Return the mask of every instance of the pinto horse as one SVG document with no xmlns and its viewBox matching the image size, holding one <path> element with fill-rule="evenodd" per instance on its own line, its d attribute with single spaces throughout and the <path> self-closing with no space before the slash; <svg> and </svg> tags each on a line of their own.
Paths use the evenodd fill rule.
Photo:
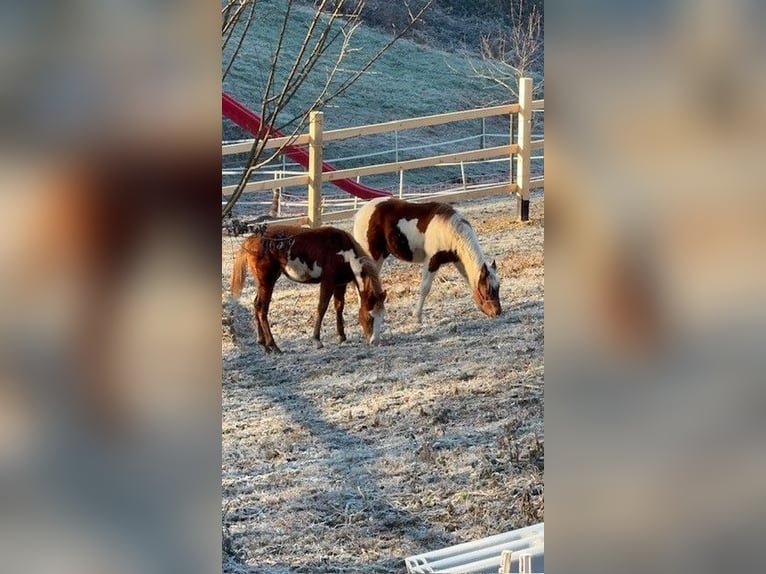
<svg viewBox="0 0 766 574">
<path fill-rule="evenodd" d="M 391 255 L 404 261 L 423 264 L 419 299 L 414 314 L 417 322 L 421 324 L 424 301 L 431 289 L 433 278 L 440 267 L 448 263 L 453 263 L 472 289 L 473 302 L 488 317 L 497 317 L 501 312 L 499 297 L 499 281 L 494 260 L 490 264 L 486 261 L 475 233 L 468 221 L 448 204 L 435 202 L 425 203 L 412 203 L 393 198 L 379 198 L 366 203 L 355 215 L 353 232 L 355 238 L 376 262 L 379 270 L 385 258 Z"/>
<path fill-rule="evenodd" d="M 321 347 L 320 334 L 321 324 L 331 298 L 334 298 L 337 332 L 340 343 L 346 340 L 343 316 L 347 284 L 353 282 L 359 292 L 360 300 L 359 321 L 368 344 L 379 343 L 383 320 L 386 293 L 382 288 L 376 266 L 349 233 L 332 227 L 312 229 L 283 225 L 269 225 L 258 230 L 243 242 L 236 256 L 232 275 L 231 290 L 235 297 L 240 297 L 248 266 L 257 284 L 258 289 L 253 303 L 258 342 L 266 352 L 281 352 L 275 343 L 268 320 L 268 313 L 274 287 L 281 274 L 298 283 L 320 283 L 320 294 L 313 334 L 317 349 Z"/>
</svg>

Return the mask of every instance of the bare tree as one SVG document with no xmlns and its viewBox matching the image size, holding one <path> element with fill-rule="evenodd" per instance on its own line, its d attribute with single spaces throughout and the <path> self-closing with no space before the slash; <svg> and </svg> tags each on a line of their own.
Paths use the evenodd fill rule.
<svg viewBox="0 0 766 574">
<path fill-rule="evenodd" d="M 531 7 L 525 6 L 524 0 L 511 1 L 509 3 L 510 27 L 506 27 L 493 34 L 485 34 L 480 40 L 481 62 L 468 58 L 469 64 L 475 76 L 492 81 L 508 90 L 513 96 L 517 97 L 518 78 L 534 74 L 540 75 L 535 83 L 535 92 L 543 91 L 543 80 L 541 72 L 544 52 L 543 31 L 543 15 L 535 2 Z"/>
<path fill-rule="evenodd" d="M 293 138 L 306 128 L 310 111 L 319 109 L 346 91 L 400 38 L 420 19 L 434 0 L 428 0 L 421 8 L 410 14 L 408 23 L 399 29 L 372 54 L 353 64 L 349 64 L 351 54 L 357 51 L 352 42 L 355 33 L 360 26 L 365 0 L 316 0 L 308 24 L 294 16 L 299 8 L 295 0 L 287 0 L 270 53 L 271 57 L 268 69 L 253 73 L 253 79 L 260 101 L 258 107 L 263 123 L 262 133 L 258 134 L 250 151 L 243 174 L 235 190 L 223 208 L 223 217 L 229 214 L 242 194 L 251 172 L 268 163 L 281 153 L 288 144 L 266 153 L 265 146 L 270 138 L 268 127 L 280 129 Z M 259 7 L 274 10 L 274 4 L 252 0 L 227 0 L 222 9 L 222 35 L 223 53 L 233 43 L 223 67 L 223 80 L 227 77 L 238 56 L 243 45 L 251 36 L 259 21 Z M 293 31 L 298 26 L 303 27 L 302 39 L 298 47 L 288 41 L 289 31 Z M 296 108 L 297 100 L 305 102 Z"/>
</svg>

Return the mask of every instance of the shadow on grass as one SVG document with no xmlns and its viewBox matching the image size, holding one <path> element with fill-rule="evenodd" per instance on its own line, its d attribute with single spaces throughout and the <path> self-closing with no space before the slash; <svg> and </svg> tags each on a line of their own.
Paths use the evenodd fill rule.
<svg viewBox="0 0 766 574">
<path fill-rule="evenodd" d="M 328 365 L 318 365 L 317 357 L 324 356 L 330 362 L 345 354 L 350 362 L 371 352 L 365 345 L 350 341 L 339 347 L 335 341 L 325 343 L 330 347 L 320 351 L 309 348 L 308 335 L 305 341 L 284 341 L 282 355 L 266 356 L 245 329 L 251 324 L 249 307 L 236 302 L 228 307 L 234 318 L 238 352 L 224 360 L 224 370 L 242 369 L 247 374 L 236 386 L 245 393 L 250 393 L 257 402 L 276 406 L 294 425 L 308 432 L 312 449 L 317 448 L 324 453 L 320 461 L 309 461 L 321 465 L 322 471 L 302 469 L 297 473 L 320 482 L 321 488 L 304 493 L 287 505 L 297 513 L 292 516 L 279 516 L 284 536 L 290 539 L 290 549 L 281 544 L 264 559 L 265 548 L 251 548 L 251 532 L 232 534 L 224 528 L 224 560 L 227 572 L 254 572 L 274 574 L 284 572 L 390 572 L 403 570 L 405 556 L 399 553 L 403 540 L 419 552 L 455 543 L 449 534 L 428 524 L 424 518 L 401 508 L 391 501 L 374 469 L 388 456 L 385 450 L 373 443 L 374 438 L 352 432 L 329 420 L 316 403 L 321 395 L 312 395 L 302 387 Z M 275 511 L 264 503 L 262 508 L 250 508 L 250 514 L 239 509 L 233 512 L 224 509 L 223 524 L 252 520 Z M 339 547 L 346 544 L 355 558 L 333 557 L 336 549 L 327 544 L 330 539 L 337 539 Z M 300 452 L 290 454 L 291 464 L 300 462 L 301 456 Z M 384 548 L 369 549 L 370 541 L 380 541 Z M 372 561 L 363 555 L 377 552 L 377 557 Z M 353 364 L 345 375 L 355 376 Z M 227 496 L 234 500 L 239 486 Z M 319 536 L 323 544 L 311 544 Z M 296 557 L 285 559 L 288 553 Z"/>
</svg>

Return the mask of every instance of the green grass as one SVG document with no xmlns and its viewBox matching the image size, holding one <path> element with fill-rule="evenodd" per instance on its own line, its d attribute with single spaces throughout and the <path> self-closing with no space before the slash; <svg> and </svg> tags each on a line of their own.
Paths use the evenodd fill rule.
<svg viewBox="0 0 766 574">
<path fill-rule="evenodd" d="M 473 77 L 465 56 L 419 45 L 407 40 L 400 40 L 364 75 L 342 95 L 332 101 L 323 109 L 325 130 L 474 108 L 493 102 L 510 102 L 511 95 L 489 82 Z M 283 3 L 260 3 L 256 20 L 231 71 L 223 83 L 223 89 L 254 109 L 258 109 L 266 75 L 271 65 L 271 54 L 282 17 Z M 481 124 L 479 120 L 394 133 L 331 143 L 325 150 L 325 156 L 329 159 L 393 149 L 395 136 L 400 148 L 446 141 L 481 133 Z M 354 51 L 344 65 L 345 69 L 356 69 L 376 52 L 390 37 L 378 31 L 361 25 L 352 41 Z M 312 14 L 310 9 L 294 6 L 288 29 L 284 62 L 277 67 L 279 73 L 284 74 L 298 49 Z M 331 62 L 321 62 L 313 76 L 281 117 L 281 122 L 305 110 L 325 78 L 324 70 Z M 448 170 L 432 168 L 406 174 L 409 183 L 429 183 L 460 174 L 458 167 Z M 479 144 L 475 141 L 427 151 L 399 153 L 401 159 L 475 148 Z M 508 133 L 508 121 L 502 117 L 487 123 L 487 132 Z M 371 185 L 391 185 L 396 175 L 365 179 Z M 224 139 L 248 137 L 224 122 Z M 393 161 L 394 155 L 380 156 L 380 161 Z M 341 167 L 351 167 L 362 162 L 343 162 Z M 489 140 L 487 145 L 500 145 L 501 141 Z"/>
<path fill-rule="evenodd" d="M 484 80 L 473 78 L 463 56 L 434 49 L 405 40 L 400 40 L 345 94 L 329 104 L 325 111 L 325 122 L 328 129 L 379 121 L 465 109 L 481 105 L 490 99 L 497 100 L 511 96 Z M 269 67 L 277 29 L 281 21 L 281 2 L 279 7 L 269 3 L 261 3 L 258 8 L 259 14 L 232 70 L 224 83 L 224 88 L 249 105 L 256 105 L 259 101 L 264 77 Z M 368 59 L 390 38 L 376 30 L 361 26 L 352 40 L 355 51 L 344 66 L 351 69 Z M 284 70 L 296 52 L 312 14 L 310 10 L 294 7 L 287 36 L 287 46 Z M 314 95 L 318 84 L 324 79 L 320 71 L 304 92 L 306 96 Z M 294 113 L 306 105 L 309 97 L 304 97 L 288 107 L 288 112 Z"/>
</svg>

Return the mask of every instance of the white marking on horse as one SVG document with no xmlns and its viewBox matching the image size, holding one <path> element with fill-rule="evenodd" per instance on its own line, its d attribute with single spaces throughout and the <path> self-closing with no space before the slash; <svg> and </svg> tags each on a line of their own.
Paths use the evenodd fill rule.
<svg viewBox="0 0 766 574">
<path fill-rule="evenodd" d="M 362 285 L 362 263 L 356 255 L 353 249 L 339 251 L 337 254 L 341 256 L 349 265 L 356 278 L 357 283 L 360 289 Z"/>
<path fill-rule="evenodd" d="M 377 344 L 379 342 L 384 320 L 384 313 L 378 310 L 370 312 L 373 317 L 373 331 L 372 335 L 370 339 L 370 344 L 373 345 Z"/>
<path fill-rule="evenodd" d="M 322 267 L 315 262 L 313 264 L 311 268 L 300 258 L 290 258 L 288 253 L 287 263 L 285 267 L 285 272 L 289 278 L 299 282 L 304 282 L 310 279 L 316 279 L 320 277 L 322 273 Z"/>
<path fill-rule="evenodd" d="M 425 236 L 418 228 L 418 218 L 408 219 L 401 218 L 397 223 L 397 226 L 407 239 L 411 251 L 413 256 L 413 262 L 418 263 L 424 261 L 426 256 L 425 247 Z"/>
</svg>

